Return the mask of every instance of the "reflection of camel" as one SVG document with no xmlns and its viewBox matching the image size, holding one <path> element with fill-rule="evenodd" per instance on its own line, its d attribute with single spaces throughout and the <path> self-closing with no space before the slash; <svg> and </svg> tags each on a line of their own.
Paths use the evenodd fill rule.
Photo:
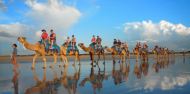
<svg viewBox="0 0 190 94">
<path fill-rule="evenodd" d="M 148 59 L 146 63 L 144 59 L 142 64 L 142 61 L 140 67 L 141 73 L 142 71 L 145 77 L 148 73 L 149 64 L 149 60 Z"/>
<path fill-rule="evenodd" d="M 28 49 L 36 52 L 36 54 L 33 59 L 33 64 L 32 68 L 36 67 L 35 66 L 35 61 L 37 57 L 41 54 L 43 57 L 44 64 L 45 64 L 43 68 L 46 68 L 46 60 L 45 55 L 48 54 L 53 54 L 54 56 L 54 63 L 50 66 L 52 67 L 57 61 L 57 56 L 58 52 L 56 51 L 50 51 L 46 52 L 44 48 L 40 48 L 40 44 L 41 45 L 39 42 L 35 44 L 30 44 L 26 41 L 26 37 L 18 37 L 18 39 L 16 39 L 22 43 L 22 45 L 23 45 Z"/>
<path fill-rule="evenodd" d="M 33 87 L 26 90 L 25 94 L 29 94 L 33 93 L 42 92 L 47 93 L 46 86 L 46 70 L 45 68 L 44 78 L 43 76 L 43 81 L 42 82 L 38 80 L 38 79 L 35 75 L 35 71 L 33 68 L 33 77 L 36 82 L 36 86 Z"/>
<path fill-rule="evenodd" d="M 60 78 L 61 84 L 61 85 L 65 87 L 65 88 L 69 93 L 70 94 L 71 94 L 71 91 L 72 89 L 74 94 L 77 93 L 77 84 L 80 77 L 80 65 L 79 67 L 79 71 L 77 74 L 77 70 L 75 66 L 74 65 L 75 71 L 75 75 L 73 76 L 67 76 L 67 72 L 68 68 L 66 67 L 65 66 L 64 71 L 63 73 L 61 68 L 60 66 L 62 77 Z"/>
<path fill-rule="evenodd" d="M 12 81 L 14 85 L 12 88 L 14 88 L 14 94 L 18 94 L 18 76 L 20 73 L 20 69 L 18 74 L 16 71 L 17 70 L 14 70 L 15 74 L 13 77 Z"/>
<path fill-rule="evenodd" d="M 112 78 L 114 79 L 114 83 L 115 85 L 119 84 L 123 82 L 124 79 L 126 82 L 129 75 L 130 67 L 130 63 L 129 61 L 129 66 L 127 66 L 127 64 L 125 62 L 122 62 L 122 64 L 120 64 L 120 69 L 119 70 L 115 70 L 115 65 L 117 64 L 114 64 L 112 74 Z M 123 63 L 124 63 L 124 65 L 123 67 Z"/>
<path fill-rule="evenodd" d="M 172 64 L 174 60 L 175 59 L 171 58 L 171 62 L 169 62 L 169 58 L 165 58 L 164 61 L 162 58 L 161 60 L 157 59 L 155 64 L 155 60 L 152 68 L 153 69 L 155 69 L 155 72 L 158 73 L 159 73 L 159 70 L 163 68 L 168 68 L 169 64 Z"/>
<path fill-rule="evenodd" d="M 81 83 L 78 85 L 82 87 L 82 85 L 83 87 L 88 80 L 90 83 L 91 83 L 94 90 L 94 91 L 98 88 L 99 91 L 101 87 L 102 89 L 103 84 L 102 86 L 102 83 L 105 78 L 106 80 L 111 76 L 109 75 L 105 75 L 105 64 L 104 66 L 104 70 L 102 74 L 101 75 L 100 71 L 101 73 L 99 65 L 96 63 L 99 69 L 98 74 L 98 75 L 94 73 L 94 68 L 92 64 L 92 66 L 90 75 L 87 79 L 86 77 L 83 81 L 82 79 Z"/>
<path fill-rule="evenodd" d="M 93 47 L 89 46 L 88 48 L 83 45 L 83 43 L 79 43 L 78 46 L 80 46 L 85 52 L 89 52 L 90 54 L 91 59 L 92 61 L 92 65 L 94 61 L 94 56 L 95 52 Z M 98 55 L 98 62 L 100 58 L 100 54 L 101 52 L 103 54 L 104 62 L 105 65 L 105 53 L 102 49 L 102 51 L 96 51 L 96 52 Z"/>
<path fill-rule="evenodd" d="M 112 53 L 113 55 L 113 59 L 115 62 L 115 55 L 118 54 L 120 55 L 120 60 L 122 60 L 123 62 L 122 54 L 124 56 L 124 60 L 125 62 L 125 55 L 127 57 L 128 55 L 130 60 L 130 53 L 125 51 L 125 49 L 122 49 L 122 53 L 120 51 L 116 52 L 114 47 L 113 47 L 110 49 L 106 46 L 105 45 L 104 49 L 107 50 L 107 51 Z"/>
<path fill-rule="evenodd" d="M 45 68 L 44 78 L 43 76 L 43 81 L 42 82 L 38 80 L 39 79 L 35 76 L 35 72 L 33 68 L 33 77 L 37 84 L 37 85 L 33 87 L 26 90 L 25 94 L 37 93 L 38 92 L 41 94 L 42 92 L 42 94 L 46 93 L 44 94 L 49 94 L 50 92 L 56 94 L 54 93 L 58 93 L 58 89 L 56 88 L 60 87 L 60 81 L 57 77 L 57 73 L 52 67 L 52 71 L 53 70 L 55 75 L 54 76 L 54 80 L 52 81 L 46 81 L 46 70 Z"/>
<path fill-rule="evenodd" d="M 62 45 L 60 48 L 60 52 L 61 50 L 60 54 L 62 58 L 62 59 L 64 62 L 64 67 L 68 66 L 66 55 L 67 54 L 67 50 L 68 46 L 67 45 L 65 46 Z M 73 55 L 74 53 L 75 57 L 75 61 L 73 65 L 75 65 L 76 60 L 77 62 L 77 56 L 79 60 L 79 66 L 81 64 L 80 61 L 80 56 L 78 51 L 70 51 L 69 50 L 68 55 Z M 59 65 L 61 68 L 62 63 L 61 61 Z M 66 64 L 65 66 L 65 62 L 66 60 Z"/>
<path fill-rule="evenodd" d="M 140 70 L 138 63 L 138 61 L 136 61 L 136 67 L 134 69 L 133 74 L 137 74 L 137 77 L 138 79 L 142 77 L 142 72 Z M 141 59 L 141 61 L 142 61 L 142 60 Z"/>
</svg>

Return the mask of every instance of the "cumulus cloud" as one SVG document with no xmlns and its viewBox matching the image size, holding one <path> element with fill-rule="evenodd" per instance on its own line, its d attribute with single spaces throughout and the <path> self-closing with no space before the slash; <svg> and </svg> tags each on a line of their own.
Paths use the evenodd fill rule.
<svg viewBox="0 0 190 94">
<path fill-rule="evenodd" d="M 35 36 L 33 38 L 36 40 L 40 40 L 41 34 L 42 36 L 42 31 L 40 29 L 39 31 L 35 32 Z"/>
<path fill-rule="evenodd" d="M 80 16 L 81 18 L 82 13 L 81 13 L 76 9 L 74 7 L 66 6 L 68 5 L 63 5 L 62 2 L 57 2 L 57 0 L 47 0 L 49 4 L 39 3 L 38 4 L 37 0 L 27 0 L 25 3 L 32 8 L 26 15 L 31 17 L 40 24 L 43 25 L 40 27 L 44 27 L 49 29 L 54 28 L 60 29 L 64 28 L 68 28 L 75 23 L 76 23 L 79 18 Z"/>
<path fill-rule="evenodd" d="M 0 1 L 0 10 L 8 11 L 7 10 L 7 8 L 4 1 Z"/>
<path fill-rule="evenodd" d="M 29 30 L 33 28 L 33 26 L 31 26 L 23 25 L 18 22 L 14 23 L 9 24 L 11 25 L 4 24 L 0 24 L 0 41 L 5 42 L 3 41 L 15 42 L 15 39 L 12 38 L 15 37 L 21 36 L 28 32 Z"/>
<path fill-rule="evenodd" d="M 120 29 L 123 28 L 124 28 L 124 33 L 132 40 L 130 41 L 138 42 L 147 43 L 147 44 L 151 42 L 152 44 L 153 42 L 152 46 L 158 44 L 161 46 L 167 47 L 169 46 L 174 50 L 181 51 L 181 50 L 177 48 L 183 48 L 185 45 L 185 48 L 190 48 L 190 46 L 187 45 L 188 41 L 189 39 L 190 41 L 190 27 L 187 27 L 181 24 L 182 23 L 177 24 L 173 24 L 169 22 L 163 20 L 157 23 L 154 23 L 150 20 L 148 21 L 125 23 L 122 25 L 125 27 L 116 27 Z M 170 46 L 171 44 L 172 46 L 172 47 Z"/>
</svg>

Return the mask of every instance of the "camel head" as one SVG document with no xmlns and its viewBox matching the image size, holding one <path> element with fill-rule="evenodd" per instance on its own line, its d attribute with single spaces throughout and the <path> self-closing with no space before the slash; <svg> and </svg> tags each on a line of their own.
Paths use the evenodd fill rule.
<svg viewBox="0 0 190 94">
<path fill-rule="evenodd" d="M 83 43 L 79 43 L 78 46 L 83 47 L 85 45 Z"/>
<path fill-rule="evenodd" d="M 20 41 L 22 43 L 26 42 L 26 37 L 18 37 L 17 41 Z"/>
<path fill-rule="evenodd" d="M 109 47 L 106 46 L 102 48 L 106 49 Z"/>
<path fill-rule="evenodd" d="M 135 50 L 135 47 L 131 48 L 134 50 Z"/>
</svg>

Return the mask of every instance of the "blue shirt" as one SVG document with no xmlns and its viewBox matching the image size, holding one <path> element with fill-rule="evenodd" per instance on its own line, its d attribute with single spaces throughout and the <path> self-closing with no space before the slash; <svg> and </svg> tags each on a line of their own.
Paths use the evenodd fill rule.
<svg viewBox="0 0 190 94">
<path fill-rule="evenodd" d="M 17 49 L 15 47 L 13 50 L 13 59 L 15 55 L 15 58 L 17 58 Z M 16 56 L 15 54 L 16 51 Z"/>
</svg>

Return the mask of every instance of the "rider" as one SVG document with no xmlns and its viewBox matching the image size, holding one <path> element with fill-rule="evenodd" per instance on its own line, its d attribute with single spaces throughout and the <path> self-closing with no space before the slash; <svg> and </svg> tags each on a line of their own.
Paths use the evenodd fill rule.
<svg viewBox="0 0 190 94">
<path fill-rule="evenodd" d="M 127 46 L 126 41 L 124 44 L 124 48 L 127 52 L 128 48 L 128 44 Z"/>
<path fill-rule="evenodd" d="M 141 45 L 139 41 L 139 52 L 141 49 Z"/>
<path fill-rule="evenodd" d="M 96 39 L 97 43 L 97 44 L 99 47 L 100 48 L 102 40 L 101 37 L 100 39 L 98 35 L 97 37 L 97 41 Z"/>
<path fill-rule="evenodd" d="M 65 39 L 66 46 L 67 45 L 69 45 L 70 39 L 68 36 L 66 41 Z"/>
<path fill-rule="evenodd" d="M 71 40 L 72 46 L 72 50 L 73 48 L 76 43 L 76 38 L 75 40 L 74 35 L 72 35 L 72 42 Z"/>
<path fill-rule="evenodd" d="M 45 48 L 46 46 L 46 42 L 48 38 L 48 35 L 44 29 L 41 31 L 43 32 L 41 38 L 44 45 Z"/>
<path fill-rule="evenodd" d="M 113 43 L 116 48 L 116 52 L 117 50 L 117 40 L 115 38 Z"/>
<path fill-rule="evenodd" d="M 50 39 L 51 44 L 50 48 L 52 48 L 53 44 L 56 40 L 56 34 L 52 32 L 54 31 L 52 30 L 49 31 L 51 32 Z"/>
<path fill-rule="evenodd" d="M 96 39 L 94 35 L 93 34 L 93 39 L 91 41 L 95 48 L 96 50 Z"/>
<path fill-rule="evenodd" d="M 122 41 L 118 40 L 118 44 L 119 50 L 120 52 L 121 46 L 121 42 Z"/>
</svg>

